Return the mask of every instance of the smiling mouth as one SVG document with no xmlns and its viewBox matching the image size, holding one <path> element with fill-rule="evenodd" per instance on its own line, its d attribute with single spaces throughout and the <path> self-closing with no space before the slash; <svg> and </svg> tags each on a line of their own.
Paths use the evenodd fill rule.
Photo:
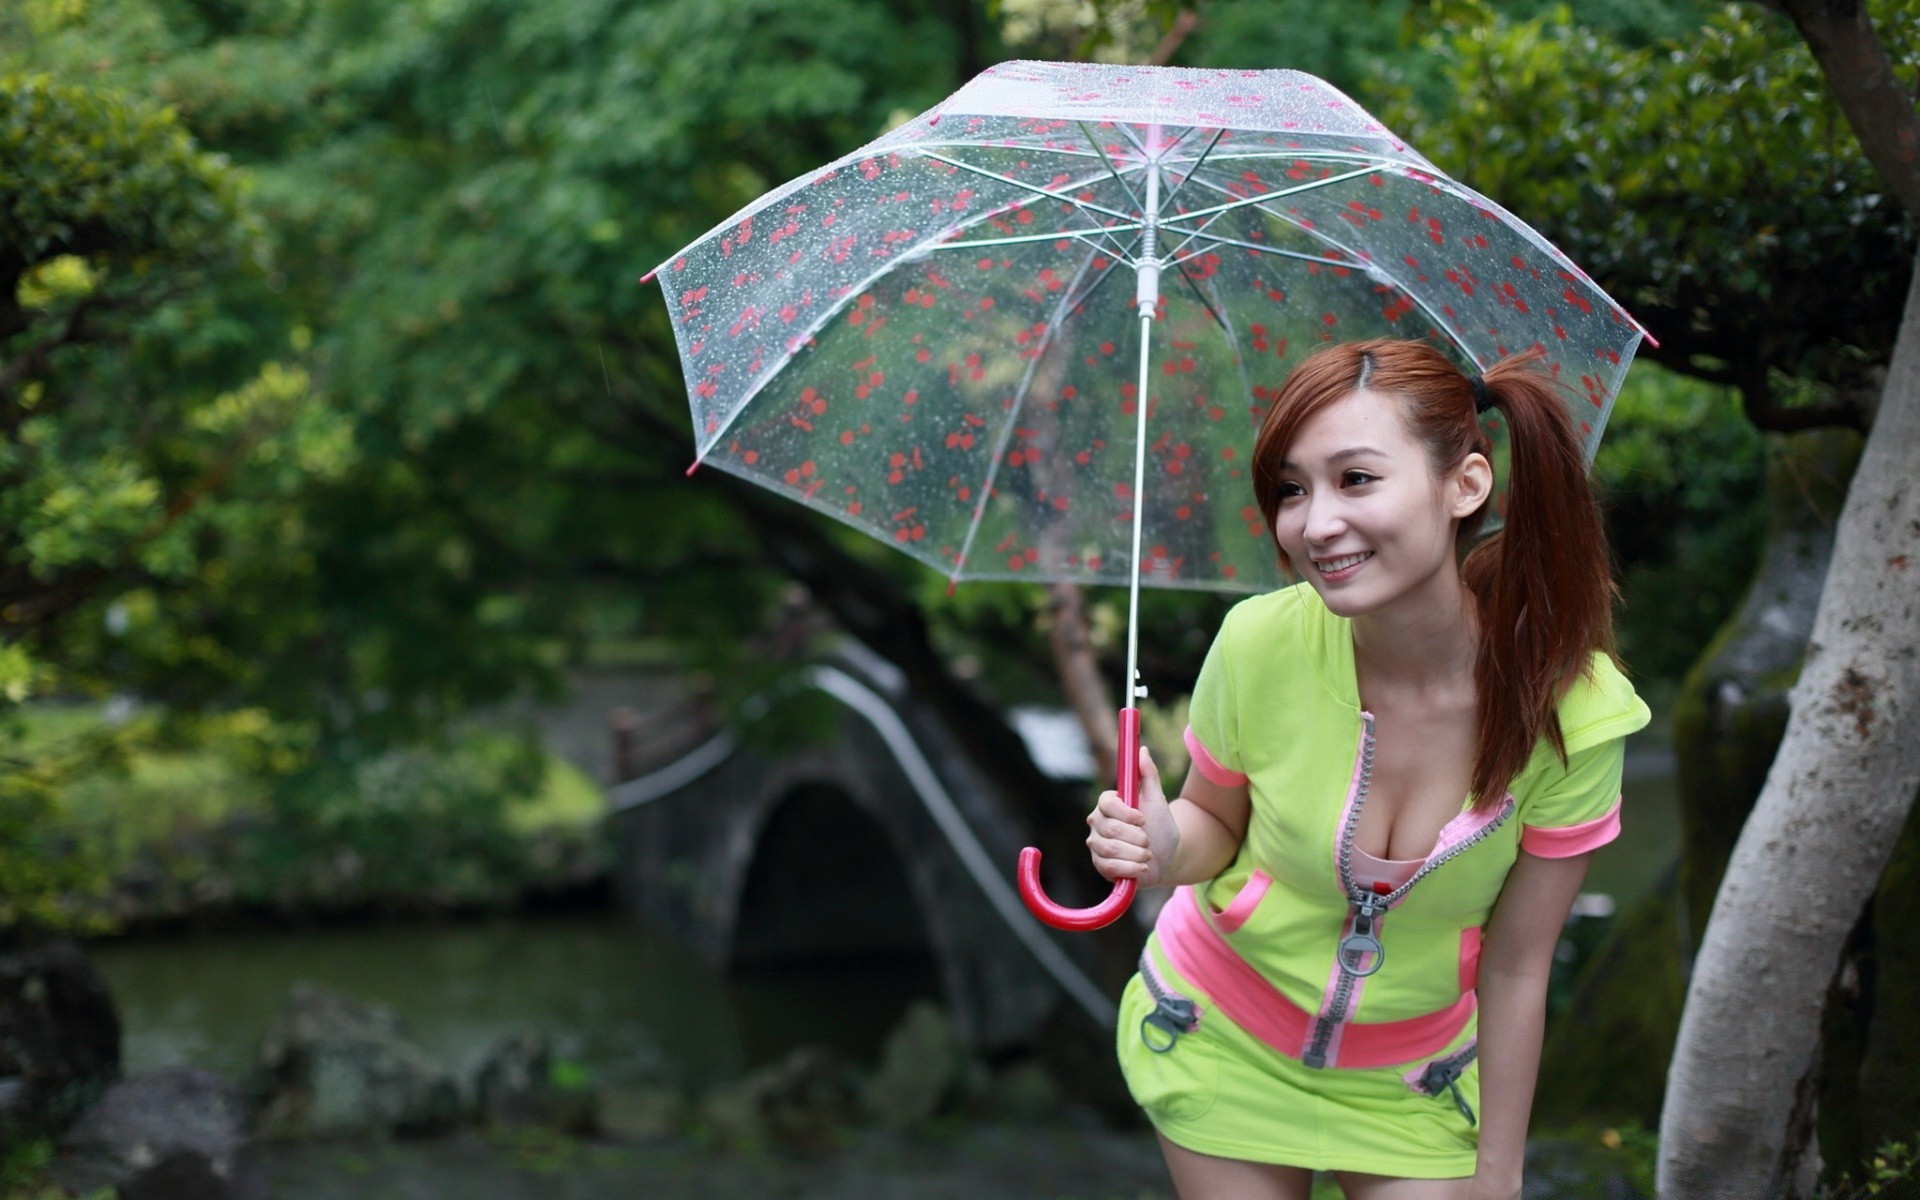
<svg viewBox="0 0 1920 1200">
<path fill-rule="evenodd" d="M 1316 559 L 1312 561 L 1321 574 L 1328 575 L 1338 573 L 1365 561 L 1373 556 L 1373 552 L 1364 552 L 1332 559 Z"/>
</svg>

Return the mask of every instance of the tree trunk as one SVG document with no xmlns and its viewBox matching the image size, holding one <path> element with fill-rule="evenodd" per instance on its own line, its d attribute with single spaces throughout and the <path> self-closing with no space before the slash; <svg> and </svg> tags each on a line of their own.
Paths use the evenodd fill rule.
<svg viewBox="0 0 1920 1200">
<path fill-rule="evenodd" d="M 1920 272 L 1915 273 L 1879 412 L 1843 509 L 1831 564 L 1782 747 L 1728 865 L 1697 959 L 1668 1082 L 1661 1126 L 1658 1192 L 1673 1197 L 1800 1195 L 1808 1191 L 1817 1155 L 1809 1155 L 1821 1017 L 1843 947 L 1893 850 L 1920 783 L 1920 482 L 1913 469 L 1920 456 Z"/>
<path fill-rule="evenodd" d="M 1111 694 L 1100 673 L 1098 658 L 1091 643 L 1083 593 L 1078 586 L 1067 581 L 1049 585 L 1049 641 L 1062 691 L 1085 732 L 1095 764 L 1095 781 L 1105 787 L 1116 779 L 1118 740 L 1116 710 Z"/>
</svg>

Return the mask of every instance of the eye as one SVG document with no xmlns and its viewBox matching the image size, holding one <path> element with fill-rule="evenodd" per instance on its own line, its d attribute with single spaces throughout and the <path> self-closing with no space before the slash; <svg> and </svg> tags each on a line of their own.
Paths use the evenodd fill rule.
<svg viewBox="0 0 1920 1200">
<path fill-rule="evenodd" d="M 1284 500 L 1304 495 L 1304 490 L 1294 481 L 1285 481 L 1278 485 L 1278 494 L 1280 499 Z"/>
<path fill-rule="evenodd" d="M 1376 481 L 1377 477 L 1365 471 L 1356 469 L 1351 469 L 1342 473 L 1342 483 L 1348 486 L 1357 486 Z"/>
</svg>

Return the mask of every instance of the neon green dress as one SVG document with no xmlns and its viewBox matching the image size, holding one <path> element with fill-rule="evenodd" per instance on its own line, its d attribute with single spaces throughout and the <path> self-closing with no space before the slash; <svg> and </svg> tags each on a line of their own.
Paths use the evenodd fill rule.
<svg viewBox="0 0 1920 1200">
<path fill-rule="evenodd" d="M 1196 1152 L 1245 1160 L 1418 1178 L 1464 1177 L 1474 1171 L 1479 1106 L 1474 992 L 1482 927 L 1519 852 L 1551 857 L 1581 854 L 1617 836 L 1625 735 L 1646 726 L 1651 714 L 1609 658 L 1600 654 L 1558 707 L 1568 761 L 1543 741 L 1502 802 L 1478 814 L 1465 802 L 1417 873 L 1399 888 L 1373 892 L 1354 879 L 1352 835 L 1366 798 L 1373 747 L 1372 717 L 1359 704 L 1349 620 L 1330 613 L 1310 586 L 1302 585 L 1246 600 L 1231 610 L 1207 656 L 1192 698 L 1187 738 L 1196 769 L 1220 784 L 1248 783 L 1252 810 L 1246 837 L 1230 866 L 1208 884 L 1178 889 L 1165 906 L 1121 1003 L 1117 1051 L 1133 1096 L 1168 1140 Z"/>
</svg>

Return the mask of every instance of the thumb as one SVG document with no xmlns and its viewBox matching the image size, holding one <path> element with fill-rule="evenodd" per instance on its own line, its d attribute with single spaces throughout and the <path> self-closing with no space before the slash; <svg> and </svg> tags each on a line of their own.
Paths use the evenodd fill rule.
<svg viewBox="0 0 1920 1200">
<path fill-rule="evenodd" d="M 1160 781 L 1156 765 L 1153 760 L 1150 749 L 1143 743 L 1139 748 L 1138 759 L 1140 778 L 1143 784 L 1150 783 L 1157 788 Z"/>
</svg>

